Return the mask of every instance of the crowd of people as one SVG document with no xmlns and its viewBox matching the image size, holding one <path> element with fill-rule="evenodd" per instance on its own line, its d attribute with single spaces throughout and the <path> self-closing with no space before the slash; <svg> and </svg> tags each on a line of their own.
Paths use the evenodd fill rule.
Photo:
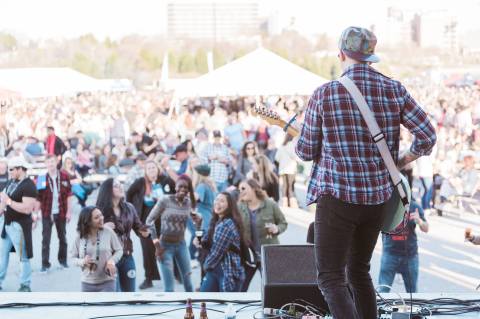
<svg viewBox="0 0 480 319">
<path fill-rule="evenodd" d="M 32 223 L 42 220 L 42 273 L 50 270 L 50 240 L 54 225 L 59 238 L 58 262 L 63 267 L 69 267 L 69 262 L 82 268 L 82 291 L 136 291 L 136 267 L 133 256 L 132 230 L 140 240 L 145 276 L 138 288 L 145 289 L 161 278 L 166 291 L 173 291 L 175 280 L 182 282 L 186 291 L 246 291 L 260 264 L 260 245 L 279 243 L 278 236 L 288 228 L 281 207 L 299 207 L 294 188 L 298 173 L 308 174 L 308 165 L 300 162 L 295 153 L 295 141 L 278 127 L 269 125 L 249 111 L 256 102 L 253 98 L 184 100 L 179 107 L 171 107 L 170 97 L 155 92 L 93 93 L 70 97 L 12 101 L 2 109 L 0 120 L 0 206 L 2 229 L 2 243 L 0 251 L 0 286 L 7 273 L 9 253 L 13 248 L 20 255 L 21 265 L 20 291 L 30 291 L 32 247 Z M 423 106 L 435 124 L 438 140 L 433 155 L 420 159 L 405 172 L 414 185 L 419 185 L 408 234 L 400 238 L 385 237 L 380 283 L 387 291 L 402 260 L 399 256 L 407 256 L 414 279 L 406 285 L 406 290 L 415 292 L 418 273 L 418 250 L 415 233 L 416 224 L 424 232 L 428 231 L 427 213 L 433 210 L 437 202 L 444 202 L 459 194 L 474 197 L 478 189 L 478 172 L 474 163 L 480 152 L 480 91 L 476 88 L 423 87 L 412 82 L 410 91 Z M 286 119 L 301 111 L 306 103 L 306 98 L 267 97 L 259 102 Z M 67 244 L 66 225 L 72 218 L 73 208 L 76 202 L 81 206 L 75 241 Z M 192 283 L 192 266 L 202 268 L 202 282 Z M 92 173 L 106 176 L 98 184 L 87 182 Z M 400 148 L 410 144 L 409 134 L 403 134 Z M 98 187 L 95 205 L 86 205 L 94 191 Z M 245 261 L 250 250 L 256 253 L 254 263 Z M 407 254 L 399 242 L 408 241 Z M 39 162 L 45 166 L 38 171 Z"/>
</svg>

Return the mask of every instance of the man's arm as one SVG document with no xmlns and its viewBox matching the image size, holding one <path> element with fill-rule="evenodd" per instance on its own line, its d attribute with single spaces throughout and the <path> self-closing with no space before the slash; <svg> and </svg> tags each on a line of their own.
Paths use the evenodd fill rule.
<svg viewBox="0 0 480 319">
<path fill-rule="evenodd" d="M 320 88 L 316 90 L 310 99 L 305 114 L 305 119 L 295 150 L 299 158 L 305 161 L 308 161 L 320 158 L 322 138 L 322 127 L 323 123 L 320 111 L 322 104 L 323 87 Z"/>
<path fill-rule="evenodd" d="M 67 205 L 66 218 L 67 222 L 70 222 L 72 214 L 72 210 L 74 197 L 73 195 L 70 195 L 67 200 Z"/>
<path fill-rule="evenodd" d="M 36 199 L 32 197 L 24 197 L 22 198 L 22 202 L 17 202 L 6 196 L 5 201 L 7 206 L 9 206 L 14 210 L 20 213 L 28 215 L 32 213 L 35 207 L 35 205 Z M 4 197 L 2 197 L 2 202 L 4 201 Z"/>
<path fill-rule="evenodd" d="M 413 142 L 409 150 L 399 157 L 398 166 L 400 168 L 422 156 L 430 154 L 436 142 L 436 135 L 434 127 L 430 122 L 426 113 L 407 91 L 402 85 L 401 88 L 401 93 L 404 98 L 404 107 L 401 116 L 401 124 L 406 127 L 414 137 Z"/>
</svg>

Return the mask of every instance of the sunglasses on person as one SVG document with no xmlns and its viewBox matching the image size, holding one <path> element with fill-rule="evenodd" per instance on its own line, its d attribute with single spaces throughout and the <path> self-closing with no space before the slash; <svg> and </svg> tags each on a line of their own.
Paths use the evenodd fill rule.
<svg viewBox="0 0 480 319">
<path fill-rule="evenodd" d="M 14 168 L 9 168 L 9 171 L 12 172 L 12 171 L 20 169 L 22 167 L 12 167 Z"/>
<path fill-rule="evenodd" d="M 255 148 L 253 147 L 247 147 L 246 150 L 255 150 Z"/>
</svg>

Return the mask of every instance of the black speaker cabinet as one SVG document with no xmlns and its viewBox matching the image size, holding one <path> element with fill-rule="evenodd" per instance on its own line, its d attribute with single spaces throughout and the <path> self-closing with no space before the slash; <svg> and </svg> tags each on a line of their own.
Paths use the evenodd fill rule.
<svg viewBox="0 0 480 319">
<path fill-rule="evenodd" d="M 264 308 L 273 308 L 278 309 L 284 305 L 298 299 L 302 299 L 328 312 L 328 307 L 316 283 L 316 271 L 313 245 L 263 245 L 261 253 L 262 265 L 262 303 Z"/>
</svg>

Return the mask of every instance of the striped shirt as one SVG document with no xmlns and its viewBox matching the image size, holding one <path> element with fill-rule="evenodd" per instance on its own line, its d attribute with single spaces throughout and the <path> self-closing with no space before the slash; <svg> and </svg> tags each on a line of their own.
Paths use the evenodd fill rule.
<svg viewBox="0 0 480 319">
<path fill-rule="evenodd" d="M 393 188 L 388 171 L 357 106 L 347 90 L 336 80 L 318 87 L 310 99 L 306 110 L 304 124 L 296 148 L 297 155 L 303 160 L 314 160 L 307 196 L 307 203 L 311 204 L 323 195 L 330 195 L 345 202 L 366 205 L 382 204 L 390 198 Z M 398 160 L 400 124 L 407 128 L 414 137 L 410 150 L 414 154 L 422 156 L 430 153 L 436 141 L 435 131 L 426 114 L 401 83 L 385 76 L 366 64 L 356 64 L 347 68 L 343 74 L 351 78 L 364 96 L 378 124 L 384 135 L 394 161 Z"/>
</svg>

